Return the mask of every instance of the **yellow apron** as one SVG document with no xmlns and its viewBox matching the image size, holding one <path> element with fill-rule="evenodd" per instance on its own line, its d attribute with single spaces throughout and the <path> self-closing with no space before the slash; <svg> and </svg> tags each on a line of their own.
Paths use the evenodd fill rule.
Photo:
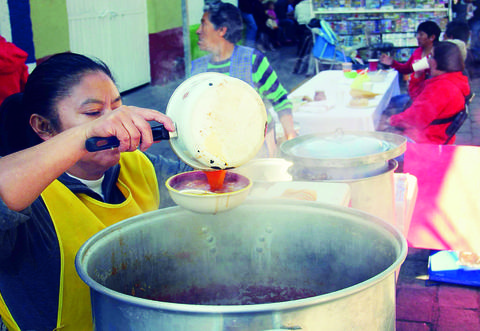
<svg viewBox="0 0 480 331">
<path fill-rule="evenodd" d="M 69 330 L 92 330 L 92 320 L 89 288 L 77 275 L 74 263 L 76 253 L 82 244 L 93 235 L 108 226 L 130 217 L 146 212 L 158 209 L 159 203 L 159 193 L 156 175 L 152 164 L 143 153 L 138 151 L 130 153 L 123 153 L 120 162 L 121 169 L 117 183 L 118 187 L 125 197 L 125 201 L 119 204 L 109 204 L 98 201 L 84 194 L 74 194 L 65 186 L 57 180 L 51 183 L 41 195 L 46 205 L 54 224 L 60 248 L 61 262 L 61 268 L 57 325 L 56 329 Z M 0 311 L 2 319 L 10 331 L 20 330 L 0 295 Z"/>
</svg>

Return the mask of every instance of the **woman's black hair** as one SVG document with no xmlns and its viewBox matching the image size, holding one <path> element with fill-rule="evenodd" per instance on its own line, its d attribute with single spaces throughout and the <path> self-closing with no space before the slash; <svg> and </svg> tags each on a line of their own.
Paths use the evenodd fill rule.
<svg viewBox="0 0 480 331">
<path fill-rule="evenodd" d="M 226 40 L 234 44 L 241 40 L 243 31 L 243 22 L 240 10 L 232 4 L 228 3 L 224 3 L 220 1 L 210 1 L 205 4 L 204 8 L 204 12 L 209 14 L 209 19 L 216 31 L 217 30 L 222 27 L 228 28 L 224 37 Z"/>
<path fill-rule="evenodd" d="M 456 44 L 446 41 L 435 43 L 434 48 L 433 57 L 436 61 L 437 69 L 438 70 L 446 72 L 458 72 L 456 71 L 464 72 L 464 62 L 463 57 L 459 48 Z"/>
<path fill-rule="evenodd" d="M 435 22 L 431 21 L 427 21 L 420 23 L 418 27 L 417 28 L 417 33 L 421 31 L 426 33 L 428 37 L 435 36 L 434 43 L 438 42 L 440 37 L 441 31 L 440 27 Z"/>
<path fill-rule="evenodd" d="M 32 114 L 38 114 L 49 120 L 54 129 L 59 130 L 58 115 L 56 107 L 58 102 L 69 95 L 73 87 L 79 84 L 84 75 L 93 72 L 103 72 L 114 81 L 113 76 L 106 64 L 97 59 L 93 59 L 83 55 L 74 53 L 61 53 L 52 56 L 37 66 L 30 75 L 27 81 L 24 92 L 11 96 L 5 100 L 0 107 L 0 155 L 6 155 L 35 145 L 42 142 L 41 138 L 34 132 L 29 123 Z"/>
</svg>

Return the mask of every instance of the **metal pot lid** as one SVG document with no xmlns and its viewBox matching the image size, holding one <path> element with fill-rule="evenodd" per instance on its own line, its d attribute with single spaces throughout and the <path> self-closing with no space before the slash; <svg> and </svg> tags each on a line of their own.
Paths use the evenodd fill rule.
<svg viewBox="0 0 480 331">
<path fill-rule="evenodd" d="M 348 132 L 338 131 L 334 133 L 313 134 L 300 136 L 285 142 L 280 147 L 281 151 L 284 157 L 297 163 L 302 162 L 307 162 L 309 166 L 337 167 L 354 166 L 374 163 L 385 162 L 398 156 L 404 153 L 406 149 L 406 138 L 400 135 L 384 132 Z"/>
</svg>

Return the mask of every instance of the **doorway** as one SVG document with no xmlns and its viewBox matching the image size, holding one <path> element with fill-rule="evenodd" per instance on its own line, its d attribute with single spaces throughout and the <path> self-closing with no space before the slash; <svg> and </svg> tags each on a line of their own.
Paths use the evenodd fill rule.
<svg viewBox="0 0 480 331">
<path fill-rule="evenodd" d="M 120 93 L 150 82 L 150 70 L 146 0 L 86 0 L 82 1 L 72 0 L 67 0 L 67 7 L 69 27 L 70 51 L 96 57 L 108 65 L 114 76 Z"/>
</svg>

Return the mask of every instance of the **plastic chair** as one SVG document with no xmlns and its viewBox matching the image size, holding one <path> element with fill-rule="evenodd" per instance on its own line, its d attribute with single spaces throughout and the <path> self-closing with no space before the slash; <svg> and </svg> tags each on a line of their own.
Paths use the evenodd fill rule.
<svg viewBox="0 0 480 331">
<path fill-rule="evenodd" d="M 341 41 L 328 23 L 324 20 L 320 20 L 318 26 L 311 28 L 313 44 L 312 53 L 315 64 L 316 74 L 320 71 L 319 65 L 328 66 L 331 71 L 336 65 L 340 65 L 344 62 L 352 62 L 356 63 L 355 59 L 350 57 L 351 54 L 356 53 L 359 48 L 363 47 L 363 45 L 355 45 L 347 47 L 348 46 L 342 45 Z"/>
<path fill-rule="evenodd" d="M 339 40 L 337 36 L 330 26 L 326 21 L 322 20 L 320 22 L 320 27 L 316 27 L 311 29 L 313 41 L 314 45 L 313 46 L 312 53 L 315 60 L 316 72 L 320 71 L 319 70 L 318 65 L 320 64 L 329 65 L 331 70 L 337 64 L 341 64 L 342 62 L 349 62 L 350 59 L 347 61 L 345 54 L 341 49 L 338 44 Z"/>
<path fill-rule="evenodd" d="M 308 32 L 299 50 L 295 67 L 293 72 L 297 74 L 301 72 L 303 67 L 307 66 L 306 74 L 309 75 L 314 71 L 313 75 L 320 72 L 320 65 L 325 65 L 332 69 L 337 65 L 340 65 L 344 62 L 355 62 L 349 55 L 353 52 L 355 52 L 364 45 L 356 45 L 348 47 L 341 45 L 340 39 L 325 20 L 312 19 L 306 27 Z"/>
<path fill-rule="evenodd" d="M 303 29 L 302 36 L 302 41 L 298 49 L 297 53 L 297 57 L 293 71 L 296 74 L 300 74 L 304 72 L 309 75 L 311 71 L 313 61 L 311 53 L 313 45 L 313 36 L 310 24 L 306 25 L 302 25 Z M 307 66 L 307 69 L 304 67 Z"/>
<path fill-rule="evenodd" d="M 323 20 L 313 19 L 305 26 L 308 31 L 301 46 L 295 67 L 294 73 L 299 73 L 301 68 L 307 66 L 306 72 L 308 76 L 313 70 L 315 75 L 320 71 L 319 64 L 329 65 L 331 70 L 336 64 L 340 64 L 343 62 L 349 62 L 352 60 L 346 56 L 339 44 L 339 39 L 328 23 Z"/>
<path fill-rule="evenodd" d="M 456 114 L 452 117 L 445 119 L 439 119 L 432 121 L 432 124 L 440 124 L 451 123 L 446 129 L 447 139 L 444 143 L 446 146 L 462 126 L 468 117 L 469 115 L 469 108 L 470 102 L 475 98 L 475 93 L 472 93 L 465 98 L 465 106 L 463 110 Z"/>
</svg>

